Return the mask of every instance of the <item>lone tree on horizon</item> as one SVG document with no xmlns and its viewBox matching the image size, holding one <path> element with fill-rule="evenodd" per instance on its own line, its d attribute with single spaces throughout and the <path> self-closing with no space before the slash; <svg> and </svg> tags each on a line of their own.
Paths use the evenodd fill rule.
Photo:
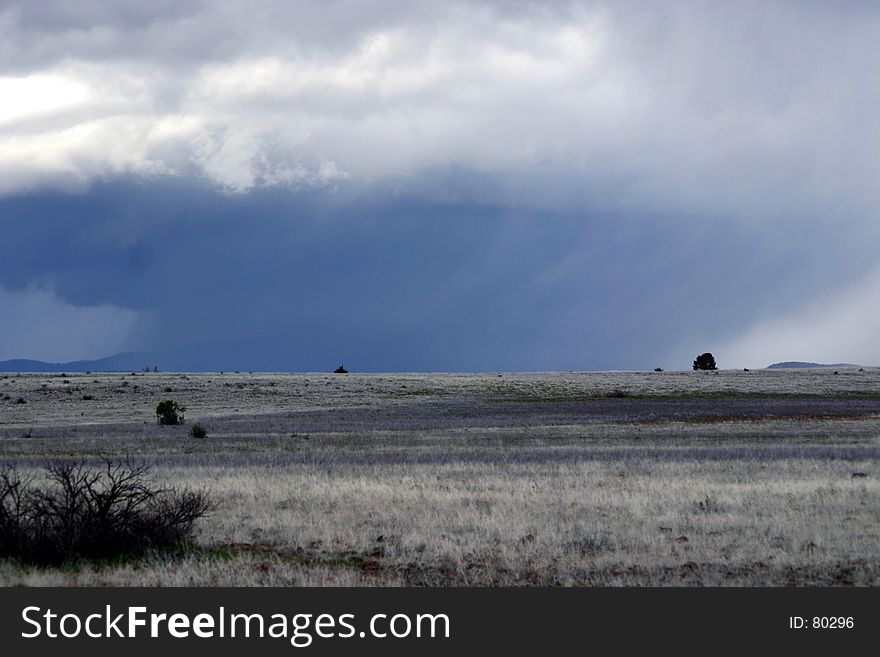
<svg viewBox="0 0 880 657">
<path fill-rule="evenodd" d="M 698 356 L 693 362 L 693 370 L 717 370 L 716 362 L 713 355 L 709 351 Z"/>
</svg>

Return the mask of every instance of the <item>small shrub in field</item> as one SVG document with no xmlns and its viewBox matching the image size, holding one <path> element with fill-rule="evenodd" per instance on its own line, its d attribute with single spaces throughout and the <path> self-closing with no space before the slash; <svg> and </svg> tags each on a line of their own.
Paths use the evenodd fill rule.
<svg viewBox="0 0 880 657">
<path fill-rule="evenodd" d="M 82 398 L 83 401 L 89 401 L 94 400 L 94 396 L 90 395 L 83 395 Z"/>
<path fill-rule="evenodd" d="M 0 469 L 0 556 L 31 564 L 56 565 L 81 559 L 107 559 L 142 555 L 151 550 L 167 550 L 185 545 L 191 538 L 194 522 L 208 513 L 210 506 L 206 495 L 201 492 L 160 487 L 150 479 L 148 466 L 113 462 L 106 459 L 101 466 L 93 466 L 84 461 L 51 463 L 45 467 L 45 481 L 34 476 L 22 476 L 13 465 Z"/>
<path fill-rule="evenodd" d="M 157 422 L 162 425 L 175 425 L 182 424 L 185 418 L 184 414 L 186 407 L 179 405 L 176 401 L 170 400 L 166 400 L 159 403 L 156 408 Z"/>
<path fill-rule="evenodd" d="M 695 503 L 695 509 L 703 513 L 716 513 L 720 512 L 721 508 L 717 500 L 707 495 L 704 500 Z"/>
<path fill-rule="evenodd" d="M 629 395 L 624 391 L 619 389 L 615 389 L 607 393 L 608 398 L 624 398 Z"/>
<path fill-rule="evenodd" d="M 341 374 L 345 374 L 349 372 L 347 371 L 343 365 L 339 365 L 334 371 L 334 373 Z"/>
<path fill-rule="evenodd" d="M 25 404 L 27 403 L 25 399 L 21 397 L 19 397 L 15 403 L 18 404 Z"/>
<path fill-rule="evenodd" d="M 207 431 L 199 422 L 195 422 L 191 428 L 190 433 L 192 437 L 201 439 L 207 437 Z"/>
</svg>

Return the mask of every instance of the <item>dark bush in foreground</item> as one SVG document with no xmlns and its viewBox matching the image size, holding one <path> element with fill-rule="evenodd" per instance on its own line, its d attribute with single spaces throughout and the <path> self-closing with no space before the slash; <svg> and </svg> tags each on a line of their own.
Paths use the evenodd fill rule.
<svg viewBox="0 0 880 657">
<path fill-rule="evenodd" d="M 192 437 L 201 439 L 207 437 L 207 431 L 199 422 L 195 422 L 191 428 L 190 433 Z"/>
<path fill-rule="evenodd" d="M 717 369 L 715 360 L 713 355 L 707 352 L 700 355 L 693 361 L 693 370 L 715 370 Z"/>
<path fill-rule="evenodd" d="M 170 400 L 166 400 L 159 403 L 156 408 L 157 420 L 159 424 L 166 425 L 175 425 L 182 424 L 185 418 L 184 413 L 186 409 L 184 406 L 180 406 L 176 401 Z"/>
<path fill-rule="evenodd" d="M 142 555 L 150 551 L 178 548 L 190 540 L 194 522 L 208 513 L 210 503 L 203 492 L 160 487 L 150 478 L 148 466 L 116 463 L 108 460 L 100 466 L 92 466 L 83 461 L 50 463 L 45 469 L 45 479 L 30 475 L 21 475 L 13 465 L 0 469 L 0 556 L 31 564 L 56 565 L 81 559 L 109 559 Z"/>
</svg>

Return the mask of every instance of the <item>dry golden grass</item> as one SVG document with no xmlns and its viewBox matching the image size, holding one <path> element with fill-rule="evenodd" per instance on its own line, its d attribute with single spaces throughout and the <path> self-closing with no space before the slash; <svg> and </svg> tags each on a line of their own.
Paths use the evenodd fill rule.
<svg viewBox="0 0 880 657">
<path fill-rule="evenodd" d="M 880 403 L 880 376 L 872 372 L 794 372 L 467 376 L 457 375 L 171 375 L 72 377 L 33 375 L 4 380 L 11 397 L 27 393 L 38 402 L 3 406 L 0 454 L 26 468 L 49 456 L 101 453 L 136 454 L 154 463 L 156 475 L 175 483 L 208 489 L 217 505 L 212 517 L 198 525 L 198 550 L 185 557 L 158 556 L 136 563 L 37 570 L 0 562 L 0 584 L 46 585 L 880 585 Z M 201 419 L 210 434 L 203 440 L 188 438 L 187 427 L 158 427 L 152 414 L 158 399 L 173 398 L 188 406 L 187 420 Z M 82 417 L 82 394 L 95 394 L 98 412 Z M 113 392 L 123 380 L 138 381 L 138 391 Z M 627 398 L 608 399 L 608 390 L 627 390 Z M 186 382 L 172 393 L 163 393 L 171 381 Z M 110 379 L 109 389 L 83 380 Z M 73 396 L 65 391 L 70 384 L 83 388 Z"/>
</svg>

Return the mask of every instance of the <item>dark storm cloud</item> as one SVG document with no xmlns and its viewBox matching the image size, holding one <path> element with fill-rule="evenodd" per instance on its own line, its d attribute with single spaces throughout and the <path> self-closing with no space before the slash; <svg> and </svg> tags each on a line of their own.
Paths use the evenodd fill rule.
<svg viewBox="0 0 880 657">
<path fill-rule="evenodd" d="M 620 367 L 679 364 L 695 349 L 717 348 L 733 354 L 730 366 L 755 362 L 798 345 L 839 360 L 880 359 L 869 332 L 848 341 L 855 325 L 880 329 L 880 316 L 862 314 L 860 299 L 880 293 L 871 245 L 877 238 L 880 88 L 870 79 L 880 54 L 880 17 L 870 3 L 670 3 L 356 2 L 26 2 L 0 4 L 0 214 L 4 229 L 0 298 L 6 329 L 22 336 L 48 307 L 78 318 L 82 336 L 112 315 L 122 345 L 163 348 L 176 343 L 249 341 L 243 352 L 283 348 L 293 363 L 322 363 L 346 343 L 373 368 Z M 90 355 L 107 337 L 77 342 Z M 834 308 L 834 322 L 809 308 Z"/>
<path fill-rule="evenodd" d="M 361 370 L 435 369 L 576 369 L 680 367 L 669 352 L 680 348 L 685 355 L 714 336 L 736 336 L 767 308 L 792 309 L 816 292 L 860 274 L 872 256 L 866 243 L 848 263 L 829 263 L 824 253 L 843 246 L 833 232 L 814 232 L 797 257 L 780 266 L 777 248 L 721 217 L 701 220 L 698 233 L 688 223 L 660 217 L 613 215 L 597 211 L 537 213 L 532 210 L 448 200 L 425 201 L 426 193 L 402 195 L 389 188 L 348 193 L 314 190 L 294 195 L 276 189 L 229 197 L 202 183 L 168 181 L 152 183 L 124 182 L 98 185 L 85 196 L 56 194 L 0 200 L 0 215 L 15 218 L 0 249 L 0 289 L 24 290 L 36 280 L 77 308 L 123 308 L 141 318 L 140 325 L 125 324 L 130 339 L 125 348 L 162 352 L 174 349 L 177 367 L 324 369 L 339 360 Z M 443 189 L 467 195 L 475 176 L 446 172 Z"/>
</svg>

